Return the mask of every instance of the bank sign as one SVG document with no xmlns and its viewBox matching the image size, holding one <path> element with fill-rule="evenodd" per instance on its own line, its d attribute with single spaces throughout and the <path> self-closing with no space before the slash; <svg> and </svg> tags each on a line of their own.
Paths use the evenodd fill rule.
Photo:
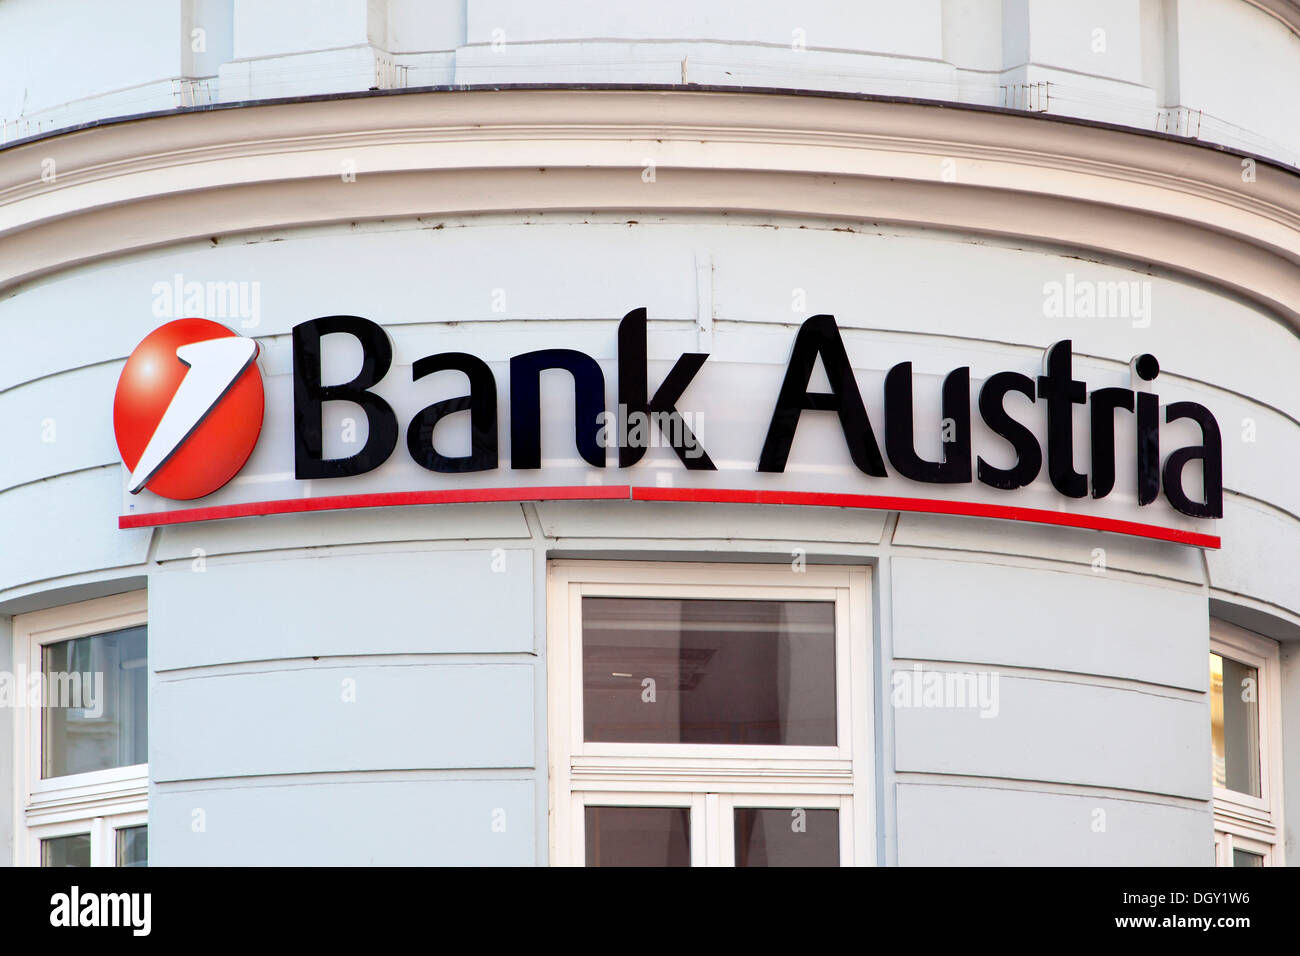
<svg viewBox="0 0 1300 956">
<path fill-rule="evenodd" d="M 316 317 L 260 344 L 211 321 L 195 318 L 171 321 L 144 338 L 125 364 L 114 400 L 114 428 L 126 471 L 122 528 L 292 512 L 456 502 L 617 499 L 853 507 L 1016 519 L 1219 547 L 1210 521 L 1222 516 L 1222 449 L 1219 426 L 1210 410 L 1192 400 L 1161 401 L 1157 357 L 1141 353 L 1122 372 L 1097 362 L 1110 383 L 1092 388 L 1077 376 L 1071 340 L 1053 343 L 1027 367 L 987 371 L 973 388 L 970 364 L 920 375 L 900 352 L 906 342 L 839 326 L 832 315 L 813 315 L 778 342 L 770 330 L 716 336 L 714 353 L 679 350 L 683 331 L 665 328 L 649 358 L 646 310 L 637 308 L 599 332 L 565 330 L 569 346 L 515 349 L 547 334 L 549 323 L 530 323 L 526 331 L 461 330 L 443 336 L 490 350 L 431 350 L 407 365 L 395 365 L 394 345 L 383 325 L 356 315 Z M 403 331 L 403 350 L 423 347 L 420 335 Z M 953 346 L 927 346 L 930 368 Z"/>
</svg>

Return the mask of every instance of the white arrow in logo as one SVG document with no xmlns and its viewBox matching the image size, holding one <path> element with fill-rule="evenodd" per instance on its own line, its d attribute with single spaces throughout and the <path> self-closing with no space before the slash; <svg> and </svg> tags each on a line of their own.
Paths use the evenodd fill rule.
<svg viewBox="0 0 1300 956">
<path fill-rule="evenodd" d="M 128 492 L 138 494 L 210 413 L 253 361 L 258 351 L 256 341 L 240 336 L 227 336 L 180 346 L 176 352 L 177 357 L 188 369 L 135 467 L 128 482 Z"/>
</svg>

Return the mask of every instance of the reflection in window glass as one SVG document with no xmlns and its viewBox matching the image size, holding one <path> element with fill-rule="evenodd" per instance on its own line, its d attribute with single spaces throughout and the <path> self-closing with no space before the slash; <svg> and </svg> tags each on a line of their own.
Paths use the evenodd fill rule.
<svg viewBox="0 0 1300 956">
<path fill-rule="evenodd" d="M 147 826 L 140 826 L 120 828 L 116 830 L 116 867 L 147 867 L 147 857 L 148 833 Z"/>
<path fill-rule="evenodd" d="M 583 636 L 584 730 L 586 741 L 607 742 L 832 746 L 836 744 L 834 602 L 701 600 L 586 597 L 582 605 Z"/>
<path fill-rule="evenodd" d="M 1211 652 L 1210 656 L 1213 781 L 1216 786 L 1257 797 L 1261 795 L 1258 689 L 1258 669 Z"/>
<path fill-rule="evenodd" d="M 838 811 L 833 809 L 774 808 L 736 808 L 734 818 L 735 844 L 735 866 L 740 867 L 789 867 L 793 866 L 832 867 L 839 865 L 839 824 Z"/>
<path fill-rule="evenodd" d="M 690 812 L 688 808 L 672 807 L 602 807 L 588 806 L 585 810 L 586 865 L 590 867 L 690 867 Z"/>
<path fill-rule="evenodd" d="M 1233 848 L 1233 867 L 1263 867 L 1263 855 L 1249 851 Z"/>
<path fill-rule="evenodd" d="M 40 840 L 40 863 L 41 867 L 89 867 L 91 863 L 91 851 L 90 834 L 83 833 Z"/>
<path fill-rule="evenodd" d="M 41 652 L 44 686 L 42 732 L 42 777 L 47 778 L 147 763 L 147 695 L 146 630 L 143 626 L 46 645 Z"/>
</svg>

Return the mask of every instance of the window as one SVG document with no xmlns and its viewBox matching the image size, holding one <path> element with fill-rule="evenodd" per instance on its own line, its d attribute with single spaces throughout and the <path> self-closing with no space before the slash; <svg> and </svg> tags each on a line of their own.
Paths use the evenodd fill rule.
<svg viewBox="0 0 1300 956">
<path fill-rule="evenodd" d="M 549 566 L 548 650 L 551 774 L 551 860 L 558 865 L 621 866 L 833 866 L 874 863 L 874 785 L 871 722 L 869 571 L 862 568 L 603 562 L 560 562 Z"/>
<path fill-rule="evenodd" d="M 15 674 L 27 705 L 16 709 L 17 739 L 16 862 L 21 865 L 60 866 L 143 866 L 147 864 L 148 694 L 146 607 L 144 592 L 135 592 L 14 617 Z"/>
<path fill-rule="evenodd" d="M 1277 643 L 1221 621 L 1212 621 L 1209 663 L 1210 687 L 1212 775 L 1215 828 L 1215 864 L 1222 866 L 1283 866 L 1281 834 L 1279 660 Z"/>
</svg>

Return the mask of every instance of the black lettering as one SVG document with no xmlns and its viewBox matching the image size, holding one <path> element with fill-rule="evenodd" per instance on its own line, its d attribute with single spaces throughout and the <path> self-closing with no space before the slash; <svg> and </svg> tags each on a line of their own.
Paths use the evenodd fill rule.
<svg viewBox="0 0 1300 956">
<path fill-rule="evenodd" d="M 1171 454 L 1164 464 L 1163 474 L 1164 494 L 1174 508 L 1187 515 L 1200 518 L 1221 518 L 1223 513 L 1222 464 L 1222 448 L 1220 431 L 1216 420 L 1210 411 L 1198 403 L 1184 401 L 1172 403 L 1166 407 L 1166 422 L 1187 418 L 1197 421 L 1202 433 L 1202 445 L 1179 448 Z M 1203 502 L 1196 502 L 1186 496 L 1182 487 L 1182 471 L 1187 463 L 1197 459 L 1202 461 Z"/>
<path fill-rule="evenodd" d="M 1009 469 L 1001 469 L 990 465 L 981 457 L 977 459 L 977 476 L 980 481 L 995 488 L 1011 490 L 1026 486 L 1035 479 L 1041 470 L 1042 454 L 1036 437 L 1030 429 L 1010 416 L 1005 410 L 1004 399 L 1008 392 L 1017 391 L 1035 402 L 1035 385 L 1032 379 L 1022 374 L 1006 371 L 991 375 L 981 386 L 978 399 L 981 416 L 988 427 L 1011 444 L 1018 456 L 1015 465 Z"/>
<path fill-rule="evenodd" d="M 544 349 L 512 357 L 510 365 L 511 391 L 511 469 L 535 469 L 541 467 L 541 435 L 540 374 L 544 369 L 564 369 L 573 375 L 575 393 L 574 442 L 582 458 L 595 467 L 605 467 L 605 450 L 598 441 L 600 419 L 605 403 L 604 378 L 599 364 L 589 355 L 572 349 Z"/>
<path fill-rule="evenodd" d="M 358 316 L 336 315 L 319 318 L 298 324 L 292 329 L 294 407 L 295 477 L 299 479 L 335 478 L 359 475 L 375 469 L 391 455 L 398 439 L 398 424 L 392 408 L 384 399 L 368 390 L 383 378 L 392 364 L 392 348 L 386 333 L 378 324 Z M 368 419 L 368 432 L 365 444 L 355 455 L 336 459 L 323 459 L 322 409 L 326 401 L 348 401 L 360 407 Z M 362 346 L 362 366 L 356 377 L 346 384 L 325 386 L 321 382 L 321 340 L 324 335 L 344 332 L 356 338 Z"/>
<path fill-rule="evenodd" d="M 1160 491 L 1159 399 L 1153 392 L 1138 391 L 1137 396 L 1137 423 L 1136 440 L 1138 499 L 1139 505 L 1146 505 L 1155 501 Z M 1159 375 L 1159 364 L 1154 355 L 1144 354 L 1134 358 L 1131 363 L 1132 374 L 1142 381 L 1152 381 Z"/>
<path fill-rule="evenodd" d="M 621 321 L 618 330 L 618 386 L 620 413 L 629 416 L 636 412 L 655 422 L 662 432 L 663 416 L 667 416 L 670 427 L 665 434 L 674 452 L 688 470 L 717 470 L 715 466 L 676 408 L 676 404 L 708 357 L 708 353 L 683 353 L 653 395 L 648 401 L 646 331 L 647 309 L 641 308 L 629 312 Z M 640 461 L 646 452 L 646 445 L 631 445 L 626 442 L 626 419 L 621 430 L 624 440 L 619 443 L 619 467 L 629 467 Z"/>
<path fill-rule="evenodd" d="M 805 321 L 798 331 L 758 463 L 758 472 L 784 472 L 802 410 L 837 411 L 852 461 L 863 473 L 883 478 L 887 473 L 834 317 L 830 315 L 816 315 Z M 814 364 L 820 355 L 831 386 L 831 393 L 812 393 L 807 390 Z"/>
<path fill-rule="evenodd" d="M 953 440 L 943 442 L 944 456 L 940 463 L 923 459 L 915 453 L 911 362 L 896 364 L 887 374 L 885 384 L 885 443 L 890 462 L 900 474 L 913 480 L 932 483 L 959 483 L 971 481 L 971 449 L 969 367 L 962 367 L 954 370 L 945 377 L 942 388 L 942 426 L 946 435 L 949 421 L 953 424 Z"/>
<path fill-rule="evenodd" d="M 1072 378 L 1072 341 L 1063 339 L 1050 347 L 1045 358 L 1046 375 L 1038 377 L 1038 394 L 1047 401 L 1047 453 L 1049 478 L 1059 492 L 1072 498 L 1083 498 L 1087 493 L 1087 478 L 1073 469 L 1073 405 L 1087 403 L 1086 384 Z"/>
<path fill-rule="evenodd" d="M 468 376 L 470 388 L 469 395 L 440 401 L 426 407 L 411 419 L 407 432 L 407 447 L 412 458 L 425 469 L 441 473 L 460 473 L 489 470 L 498 468 L 497 399 L 495 378 L 485 362 L 469 353 L 449 352 L 421 358 L 412 367 L 413 382 L 442 370 L 457 370 Z M 449 457 L 438 452 L 433 443 L 433 431 L 440 420 L 449 415 L 466 410 L 470 411 L 471 450 L 469 455 Z"/>
<path fill-rule="evenodd" d="M 1114 413 L 1116 409 L 1134 410 L 1134 394 L 1132 390 L 1118 387 L 1110 387 L 1094 390 L 1090 397 L 1090 416 L 1092 498 L 1104 498 L 1113 489 L 1115 480 L 1115 436 Z"/>
</svg>

